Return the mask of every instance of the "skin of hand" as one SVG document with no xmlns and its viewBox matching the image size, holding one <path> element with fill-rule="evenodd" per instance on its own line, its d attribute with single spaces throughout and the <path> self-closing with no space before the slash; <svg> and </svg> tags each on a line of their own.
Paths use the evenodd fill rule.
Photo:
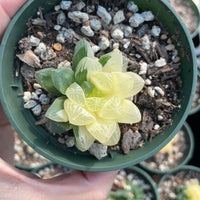
<svg viewBox="0 0 200 200">
<path fill-rule="evenodd" d="M 76 170 L 69 174 L 62 175 L 48 180 L 43 180 L 37 177 L 30 173 L 22 171 L 17 169 L 12 166 L 14 162 L 13 159 L 14 152 L 13 148 L 14 142 L 14 137 L 13 135 L 14 131 L 7 118 L 0 103 L 0 199 L 5 200 L 74 200 L 105 200 L 109 193 L 113 183 L 113 181 L 118 171 L 102 172 L 90 172 L 76 171 Z M 1 26 L 0 33 L 0 41 L 2 37 L 4 32 L 10 21 L 19 8 L 27 1 L 25 0 L 0 0 L 0 22 Z"/>
</svg>

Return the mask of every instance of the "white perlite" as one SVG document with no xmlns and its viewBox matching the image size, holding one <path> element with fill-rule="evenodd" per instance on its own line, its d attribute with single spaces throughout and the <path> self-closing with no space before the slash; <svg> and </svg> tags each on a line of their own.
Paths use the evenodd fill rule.
<svg viewBox="0 0 200 200">
<path fill-rule="evenodd" d="M 148 87 L 147 92 L 148 93 L 150 97 L 154 97 L 155 95 L 155 89 L 152 87 Z"/>
<path fill-rule="evenodd" d="M 93 48 L 92 49 L 94 53 L 98 53 L 96 52 L 100 51 L 100 47 L 96 45 L 95 45 L 91 47 Z"/>
<path fill-rule="evenodd" d="M 29 39 L 29 45 L 35 47 L 37 47 L 40 43 L 40 39 L 32 35 L 31 35 Z"/>
<path fill-rule="evenodd" d="M 107 11 L 104 7 L 100 6 L 98 6 L 97 15 L 102 18 L 102 19 L 104 22 L 105 23 L 108 25 L 109 23 L 110 25 L 110 23 L 112 19 L 112 18 L 109 12 L 107 12 Z"/>
<path fill-rule="evenodd" d="M 89 18 L 88 14 L 80 11 L 72 11 L 74 12 L 69 12 L 68 15 L 69 18 L 73 21 L 77 23 L 81 23 L 85 22 L 89 20 Z"/>
<path fill-rule="evenodd" d="M 137 27 L 144 22 L 144 19 L 141 14 L 137 13 L 136 13 L 132 16 L 131 16 L 129 20 L 130 26 L 135 27 Z"/>
<path fill-rule="evenodd" d="M 153 88 L 162 96 L 166 95 L 165 94 L 165 92 L 159 87 L 157 86 Z"/>
<path fill-rule="evenodd" d="M 120 23 L 125 20 L 124 12 L 121 10 L 120 10 L 114 15 L 113 20 L 114 24 L 116 24 Z"/>
<path fill-rule="evenodd" d="M 101 50 L 103 50 L 107 49 L 110 45 L 110 41 L 108 40 L 109 39 L 104 36 L 102 36 L 101 35 L 100 40 L 98 44 L 98 46 L 99 46 Z"/>
<path fill-rule="evenodd" d="M 42 108 L 40 104 L 36 105 L 33 109 L 32 107 L 32 111 L 35 116 L 39 116 L 41 114 L 42 110 Z"/>
<path fill-rule="evenodd" d="M 157 115 L 158 121 L 162 121 L 164 119 L 162 115 L 158 115 L 158 117 Z"/>
<path fill-rule="evenodd" d="M 62 44 L 66 43 L 65 42 L 65 38 L 63 34 L 64 33 L 59 33 L 56 37 L 56 41 Z"/>
<path fill-rule="evenodd" d="M 111 35 L 113 39 L 122 40 L 124 38 L 124 34 L 122 30 L 118 28 L 116 28 L 111 34 Z"/>
<path fill-rule="evenodd" d="M 157 124 L 154 125 L 154 130 L 157 130 L 161 127 Z"/>
<path fill-rule="evenodd" d="M 101 144 L 95 143 L 93 143 L 93 144 L 90 148 L 89 150 L 90 154 L 94 155 L 98 160 L 101 160 L 102 158 L 107 156 L 107 146 Z"/>
<path fill-rule="evenodd" d="M 24 108 L 29 109 L 30 109 L 36 106 L 37 104 L 38 103 L 34 100 L 30 100 L 24 104 Z"/>
<path fill-rule="evenodd" d="M 162 67 L 166 65 L 167 64 L 165 59 L 163 58 L 161 58 L 155 61 L 155 67 Z"/>
<path fill-rule="evenodd" d="M 159 36 L 161 31 L 160 27 L 159 27 L 155 25 L 154 25 L 151 30 L 151 34 L 155 37 L 158 37 Z"/>
<path fill-rule="evenodd" d="M 66 10 L 67 10 L 71 7 L 72 1 L 61 1 L 60 5 L 61 7 L 61 9 Z"/>
<path fill-rule="evenodd" d="M 42 41 L 34 51 L 35 54 L 38 55 L 42 54 L 42 53 L 46 52 L 47 48 L 45 44 L 44 44 Z"/>
<path fill-rule="evenodd" d="M 132 12 L 134 13 L 138 12 L 138 7 L 133 1 L 129 1 L 127 5 L 127 9 Z"/>
<path fill-rule="evenodd" d="M 66 14 L 65 16 L 64 12 L 61 12 L 57 17 L 57 24 L 60 25 L 64 24 L 64 23 L 66 20 Z"/>
<path fill-rule="evenodd" d="M 141 62 L 139 63 L 140 65 L 140 70 L 139 75 L 142 75 L 147 73 L 147 70 L 148 66 L 146 62 Z"/>
<path fill-rule="evenodd" d="M 57 68 L 71 68 L 72 67 L 70 62 L 67 60 L 64 61 L 60 63 L 59 63 Z"/>
<path fill-rule="evenodd" d="M 28 92 L 24 92 L 23 100 L 25 103 L 28 102 L 31 98 L 31 92 L 27 91 Z"/>
<path fill-rule="evenodd" d="M 154 20 L 154 16 L 152 12 L 150 11 L 145 11 L 141 13 L 141 14 L 144 19 L 144 21 L 153 21 Z"/>
<path fill-rule="evenodd" d="M 101 21 L 98 19 L 91 19 L 90 21 L 90 25 L 93 30 L 98 31 L 101 29 Z"/>
<path fill-rule="evenodd" d="M 85 35 L 89 37 L 93 37 L 94 35 L 94 33 L 90 26 L 82 26 L 81 28 L 81 32 Z"/>
</svg>

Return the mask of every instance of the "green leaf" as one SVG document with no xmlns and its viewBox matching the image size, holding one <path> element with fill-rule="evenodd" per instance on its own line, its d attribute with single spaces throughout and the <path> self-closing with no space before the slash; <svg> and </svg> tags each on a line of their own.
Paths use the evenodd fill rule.
<svg viewBox="0 0 200 200">
<path fill-rule="evenodd" d="M 43 70 L 36 71 L 35 76 L 37 83 L 39 83 L 41 86 L 43 88 L 50 93 L 54 94 L 55 95 L 60 95 L 60 92 L 56 89 L 52 80 L 51 75 L 52 71 L 56 70 L 52 68 L 47 68 L 45 69 L 41 69 Z"/>
<path fill-rule="evenodd" d="M 74 51 L 73 64 L 74 69 L 75 71 L 78 64 L 81 60 L 82 58 L 87 57 L 94 58 L 94 53 L 91 47 L 88 42 L 84 39 L 81 40 L 77 43 Z"/>
<path fill-rule="evenodd" d="M 92 145 L 93 144 L 95 139 L 94 138 L 88 131 L 85 126 L 73 126 L 74 135 L 76 140 L 76 145 L 79 150 L 83 152 L 88 150 Z"/>
<path fill-rule="evenodd" d="M 106 72 L 110 73 L 113 72 L 120 72 L 122 71 L 123 63 L 123 57 L 121 52 L 119 51 L 113 51 L 111 52 L 107 54 L 106 54 L 100 58 L 100 61 L 103 62 L 104 66 L 103 64 L 103 71 Z"/>
<path fill-rule="evenodd" d="M 97 72 L 102 70 L 102 66 L 97 60 L 87 57 L 84 58 L 79 62 L 75 72 L 75 78 L 77 82 L 81 85 L 83 82 L 88 80 L 90 76 L 93 72 Z"/>
<path fill-rule="evenodd" d="M 66 99 L 66 97 L 58 97 L 49 108 L 46 113 L 45 116 L 50 119 L 57 122 L 66 122 L 68 121 L 68 117 L 65 111 L 64 110 L 64 102 Z"/>
<path fill-rule="evenodd" d="M 70 123 L 68 122 L 63 122 L 65 123 L 61 122 L 56 122 L 52 120 L 48 119 L 47 123 L 45 125 L 48 131 L 52 133 L 60 134 L 64 133 L 68 131 L 72 128 Z"/>
<path fill-rule="evenodd" d="M 87 95 L 92 92 L 93 88 L 95 87 L 91 82 L 85 81 L 83 83 L 82 81 L 81 87 L 83 90 L 85 95 Z"/>
<path fill-rule="evenodd" d="M 111 57 L 111 55 L 110 54 L 106 54 L 102 56 L 99 60 L 99 61 L 102 65 L 103 66 L 106 64 Z"/>
<path fill-rule="evenodd" d="M 51 78 L 56 89 L 63 94 L 65 94 L 66 91 L 69 86 L 74 82 L 75 82 L 74 73 L 70 68 L 59 68 L 61 69 L 56 69 L 52 70 L 51 74 Z"/>
</svg>

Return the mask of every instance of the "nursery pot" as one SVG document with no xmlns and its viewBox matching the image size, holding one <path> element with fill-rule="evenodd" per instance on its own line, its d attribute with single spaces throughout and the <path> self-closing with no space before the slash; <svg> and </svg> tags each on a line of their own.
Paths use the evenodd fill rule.
<svg viewBox="0 0 200 200">
<path fill-rule="evenodd" d="M 181 167 L 189 162 L 192 157 L 194 149 L 194 138 L 193 133 L 188 123 L 186 122 L 185 122 L 181 129 L 183 130 L 185 139 L 188 147 L 184 153 L 183 158 L 180 160 L 178 165 L 177 166 L 165 171 L 163 171 L 156 169 L 152 169 L 141 163 L 140 164 L 141 167 L 147 171 L 151 173 L 158 174 L 162 175 L 167 173 L 171 173 L 175 171 Z"/>
<path fill-rule="evenodd" d="M 134 167 L 128 167 L 127 170 L 129 170 L 134 173 L 135 173 L 144 180 L 145 183 L 149 184 L 151 189 L 151 193 L 153 194 L 153 198 L 151 199 L 158 200 L 159 200 L 158 195 L 158 193 L 156 185 L 154 181 L 150 176 L 150 175 L 140 168 L 138 167 L 132 166 Z"/>
<path fill-rule="evenodd" d="M 41 1 L 39 0 L 29 0 L 19 11 L 12 20 L 3 38 L 0 51 L 0 90 L 1 102 L 8 117 L 13 126 L 20 135 L 32 148 L 45 157 L 56 163 L 75 169 L 90 171 L 108 171 L 122 168 L 136 164 L 146 159 L 156 153 L 170 141 L 182 126 L 189 112 L 194 96 L 197 76 L 196 57 L 192 40 L 188 31 L 184 24 L 178 15 L 170 5 L 170 4 L 163 0 L 136 0 L 134 1 L 142 11 L 151 10 L 163 25 L 168 28 L 170 35 L 177 34 L 179 39 L 175 45 L 180 53 L 179 57 L 181 58 L 181 76 L 183 84 L 179 97 L 181 100 L 181 104 L 180 108 L 176 108 L 173 113 L 172 120 L 172 125 L 168 125 L 164 131 L 159 134 L 149 142 L 146 142 L 143 147 L 132 151 L 127 155 L 125 155 L 115 151 L 111 151 L 110 155 L 100 161 L 87 153 L 83 153 L 73 148 L 67 149 L 61 146 L 55 138 L 50 136 L 50 135 L 45 129 L 40 126 L 35 126 L 35 122 L 36 120 L 29 110 L 24 109 L 22 98 L 18 96 L 19 93 L 23 93 L 23 88 L 21 76 L 16 77 L 14 68 L 15 64 L 15 48 L 19 40 L 26 35 L 26 23 L 29 18 L 35 18 L 38 7 L 44 8 L 43 13 L 45 13 L 53 9 L 61 0 L 52 1 L 48 0 Z"/>
</svg>

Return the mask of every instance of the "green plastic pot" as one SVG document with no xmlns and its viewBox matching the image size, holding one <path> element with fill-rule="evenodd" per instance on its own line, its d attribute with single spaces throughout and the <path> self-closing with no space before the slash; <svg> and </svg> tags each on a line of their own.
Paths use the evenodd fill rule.
<svg viewBox="0 0 200 200">
<path fill-rule="evenodd" d="M 185 165 L 177 169 L 175 170 L 177 171 L 173 171 L 175 172 L 165 174 L 160 180 L 158 186 L 158 192 L 159 190 L 159 189 L 162 183 L 163 182 L 167 179 L 170 179 L 171 176 L 174 175 L 183 170 L 189 171 L 191 170 L 197 172 L 199 175 L 200 173 L 200 168 L 199 168 L 195 166 L 189 165 Z M 179 184 L 176 185 L 179 186 Z M 197 177 L 192 177 L 195 178 Z"/>
<path fill-rule="evenodd" d="M 154 181 L 147 172 L 146 172 L 140 168 L 138 167 L 132 166 L 134 167 L 129 167 L 124 169 L 127 170 L 136 174 L 143 180 L 144 180 L 144 183 L 149 185 L 150 187 L 151 192 L 153 196 L 152 199 L 155 200 L 159 200 L 158 195 L 158 193 L 156 185 Z"/>
<path fill-rule="evenodd" d="M 194 138 L 193 133 L 188 123 L 186 122 L 185 122 L 181 129 L 184 131 L 186 140 L 188 147 L 185 153 L 184 152 L 184 157 L 180 160 L 179 164 L 175 167 L 165 171 L 158 170 L 156 169 L 152 169 L 141 163 L 140 164 L 141 167 L 147 171 L 154 174 L 158 174 L 162 175 L 167 173 L 171 173 L 175 171 L 184 165 L 185 165 L 189 162 L 193 155 L 194 149 Z"/>
<path fill-rule="evenodd" d="M 50 136 L 48 132 L 43 128 L 39 126 L 35 126 L 35 119 L 29 110 L 23 108 L 23 99 L 17 95 L 23 93 L 23 89 L 21 77 L 15 77 L 14 69 L 15 63 L 15 48 L 19 40 L 26 35 L 26 23 L 29 18 L 35 18 L 38 6 L 44 8 L 43 12 L 45 13 L 53 9 L 54 5 L 58 4 L 60 0 L 51 1 L 49 0 L 29 0 L 19 11 L 12 20 L 5 34 L 1 44 L 0 55 L 0 92 L 1 102 L 8 117 L 13 126 L 23 139 L 36 151 L 53 162 L 75 169 L 89 171 L 106 171 L 118 169 L 134 165 L 151 156 L 157 152 L 167 144 L 174 136 L 181 127 L 186 119 L 192 103 L 195 91 L 197 67 L 196 66 L 196 58 L 193 43 L 189 33 L 187 29 L 176 12 L 172 8 L 169 3 L 163 0 L 136 0 L 134 1 L 142 11 L 151 10 L 158 18 L 162 24 L 168 28 L 171 35 L 178 34 L 179 40 L 177 44 L 175 44 L 180 53 L 181 63 L 181 74 L 183 85 L 179 98 L 181 99 L 181 107 L 174 110 L 172 118 L 173 124 L 168 126 L 164 131 L 157 136 L 150 142 L 145 143 L 144 147 L 131 151 L 127 156 L 115 151 L 112 151 L 109 156 L 99 161 L 88 153 L 83 153 L 75 149 L 67 149 L 61 146 L 55 138 Z"/>
</svg>

